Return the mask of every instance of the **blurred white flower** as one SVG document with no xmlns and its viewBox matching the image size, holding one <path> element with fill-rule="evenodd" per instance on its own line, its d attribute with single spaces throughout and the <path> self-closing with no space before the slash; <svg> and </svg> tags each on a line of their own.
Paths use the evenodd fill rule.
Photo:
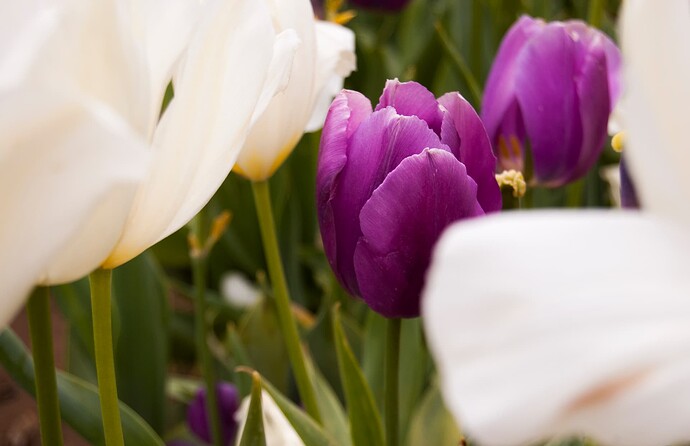
<svg viewBox="0 0 690 446">
<path fill-rule="evenodd" d="M 445 400 L 464 430 L 484 446 L 523 445 L 553 436 L 584 434 L 608 445 L 647 446 L 690 441 L 690 285 L 690 188 L 686 187 L 690 153 L 686 129 L 690 106 L 690 11 L 686 0 L 655 1 L 627 0 L 622 13 L 622 41 L 626 80 L 626 161 L 634 173 L 644 212 L 601 211 L 512 213 L 459 224 L 446 232 L 437 248 L 423 299 L 425 330 L 439 368 Z"/>
<path fill-rule="evenodd" d="M 267 392 L 262 391 L 262 398 L 263 420 L 266 443 L 267 446 L 303 446 L 305 445 L 281 410 Z M 247 418 L 250 401 L 250 397 L 245 397 L 235 415 L 235 419 L 238 424 L 238 433 L 236 439 L 236 444 L 239 445 Z"/>
<path fill-rule="evenodd" d="M 232 271 L 222 275 L 220 286 L 221 294 L 225 300 L 233 305 L 240 307 L 250 307 L 255 305 L 261 298 L 261 290 L 252 283 L 246 279 L 244 275 L 236 271 Z"/>
<path fill-rule="evenodd" d="M 271 9 L 276 33 L 288 28 L 295 29 L 301 42 L 296 52 L 287 88 L 275 96 L 263 113 L 257 113 L 257 117 L 235 167 L 235 171 L 254 181 L 268 179 L 294 149 L 305 131 L 309 132 L 321 129 L 331 100 L 343 87 L 343 79 L 355 69 L 356 63 L 354 51 L 355 39 L 352 31 L 340 25 L 315 19 L 310 0 L 256 0 L 256 3 L 266 4 Z"/>
</svg>

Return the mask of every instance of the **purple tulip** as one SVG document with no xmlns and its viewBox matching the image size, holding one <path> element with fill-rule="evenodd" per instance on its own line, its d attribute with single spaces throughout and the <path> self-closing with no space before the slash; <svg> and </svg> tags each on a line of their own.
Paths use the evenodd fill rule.
<svg viewBox="0 0 690 446">
<path fill-rule="evenodd" d="M 409 0 L 351 0 L 351 3 L 363 8 L 369 9 L 389 11 L 397 11 L 403 9 L 409 2 Z"/>
<path fill-rule="evenodd" d="M 607 133 L 608 118 L 620 93 L 620 52 L 613 42 L 601 32 L 580 21 L 546 22 L 523 15 L 510 29 L 502 42 L 488 78 L 482 106 L 482 117 L 502 168 L 524 171 L 526 141 L 529 140 L 534 181 L 540 185 L 553 187 L 562 185 L 580 178 L 595 164 L 603 148 Z"/>
<path fill-rule="evenodd" d="M 234 416 L 239 406 L 239 395 L 237 390 L 234 385 L 226 382 L 219 382 L 217 385 L 217 392 L 220 421 L 222 428 L 225 444 L 232 444 L 237 430 L 237 425 Z M 190 430 L 205 442 L 211 443 L 212 439 L 209 420 L 207 416 L 206 407 L 206 390 L 203 385 L 197 392 L 187 411 L 187 420 Z"/>
<path fill-rule="evenodd" d="M 317 171 L 317 209 L 325 253 L 338 279 L 351 294 L 359 296 L 374 310 L 387 317 L 414 317 L 419 315 L 420 294 L 433 247 L 444 228 L 454 221 L 500 210 L 501 194 L 495 178 L 495 159 L 486 131 L 472 106 L 459 93 L 448 93 L 437 100 L 425 87 L 413 82 L 402 83 L 394 80 L 388 81 L 374 112 L 369 100 L 357 92 L 344 90 L 332 103 L 323 129 Z"/>
</svg>

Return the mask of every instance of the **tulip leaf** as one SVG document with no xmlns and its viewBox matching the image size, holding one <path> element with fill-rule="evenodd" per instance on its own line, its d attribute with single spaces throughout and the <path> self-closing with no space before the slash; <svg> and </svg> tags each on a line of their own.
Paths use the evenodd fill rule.
<svg viewBox="0 0 690 446">
<path fill-rule="evenodd" d="M 57 376 L 60 405 L 62 418 L 90 443 L 96 445 L 104 445 L 98 390 L 95 386 L 73 375 L 58 370 Z M 0 362 L 4 368 L 20 386 L 30 394 L 35 395 L 34 370 L 33 361 L 30 354 L 21 341 L 10 329 L 6 329 L 0 335 Z M 145 446 L 164 446 L 164 442 L 142 418 L 125 404 L 120 401 L 120 411 L 124 436 L 126 444 Z"/>
<path fill-rule="evenodd" d="M 431 361 L 423 341 L 421 321 L 418 317 L 414 319 L 406 319 L 402 321 L 400 347 L 399 380 L 399 410 L 401 433 L 403 439 L 413 413 L 418 408 L 427 380 L 427 374 Z"/>
<path fill-rule="evenodd" d="M 382 366 L 382 358 L 384 357 L 386 344 L 386 320 L 379 314 L 369 310 L 367 314 L 366 322 L 364 330 L 364 339 L 362 347 L 362 369 L 365 376 L 374 396 L 375 401 L 379 404 L 378 409 L 383 411 L 384 391 L 384 370 Z"/>
<path fill-rule="evenodd" d="M 115 358 L 119 397 L 139 414 L 159 433 L 163 432 L 165 419 L 165 386 L 168 340 L 166 335 L 168 318 L 167 295 L 163 274 L 154 259 L 148 252 L 113 270 L 113 297 L 116 302 L 122 329 L 115 345 Z"/>
<path fill-rule="evenodd" d="M 371 390 L 343 332 L 337 305 L 333 312 L 332 319 L 336 349 L 341 379 L 343 385 L 350 423 L 350 432 L 353 444 L 357 446 L 362 445 L 378 446 L 384 444 L 384 438 L 381 417 L 373 397 Z"/>
<path fill-rule="evenodd" d="M 266 446 L 266 441 L 263 420 L 262 397 L 262 385 L 260 376 L 256 371 L 252 375 L 252 386 L 249 409 L 239 445 L 242 446 Z"/>
<path fill-rule="evenodd" d="M 268 381 L 264 380 L 262 382 L 263 387 L 275 402 L 278 407 L 283 413 L 302 440 L 306 446 L 333 446 L 337 444 L 312 418 L 281 393 L 272 385 Z"/>
<path fill-rule="evenodd" d="M 455 422 L 443 403 L 438 385 L 434 380 L 429 388 L 419 404 L 418 403 L 416 412 L 413 414 L 406 439 L 405 445 L 410 446 L 414 446 L 422 444 L 439 445 L 450 445 L 461 444 L 462 435 Z"/>
</svg>

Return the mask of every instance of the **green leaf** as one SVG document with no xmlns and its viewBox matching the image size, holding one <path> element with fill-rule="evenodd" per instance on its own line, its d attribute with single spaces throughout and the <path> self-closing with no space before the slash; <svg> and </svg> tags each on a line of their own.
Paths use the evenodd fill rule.
<svg viewBox="0 0 690 446">
<path fill-rule="evenodd" d="M 329 446 L 337 444 L 312 418 L 281 393 L 267 381 L 263 380 L 262 384 L 264 388 L 275 402 L 305 444 L 305 446 Z"/>
<path fill-rule="evenodd" d="M 102 423 L 98 392 L 97 388 L 91 384 L 73 375 L 58 370 L 57 375 L 61 414 L 63 419 L 81 435 L 92 444 L 100 446 L 105 444 L 103 436 Z M 33 396 L 35 392 L 33 361 L 30 354 L 21 341 L 9 328 L 0 333 L 0 362 L 4 368 L 21 387 Z M 125 440 L 126 444 L 141 446 L 164 446 L 164 442 L 145 421 L 124 403 L 120 402 L 120 410 Z"/>
<path fill-rule="evenodd" d="M 369 310 L 367 314 L 366 322 L 364 330 L 364 340 L 362 344 L 362 369 L 380 411 L 383 411 L 384 391 L 384 370 L 382 365 L 386 346 L 386 320 L 379 314 Z"/>
<path fill-rule="evenodd" d="M 155 261 L 148 252 L 113 270 L 113 296 L 117 306 L 122 329 L 115 345 L 115 359 L 119 398 L 130 406 L 139 414 L 159 433 L 163 432 L 165 420 L 165 389 L 168 341 L 167 337 L 168 307 L 163 275 Z"/>
<path fill-rule="evenodd" d="M 405 445 L 410 446 L 416 446 L 421 444 L 438 445 L 457 445 L 463 437 L 455 422 L 443 403 L 439 389 L 438 384 L 434 381 L 426 393 L 413 416 L 406 440 Z"/>
<path fill-rule="evenodd" d="M 373 398 L 372 392 L 356 359 L 347 341 L 342 329 L 338 307 L 333 309 L 333 328 L 341 380 L 343 385 L 350 423 L 350 430 L 353 446 L 376 446 L 384 444 L 384 438 L 381 417 Z"/>
<path fill-rule="evenodd" d="M 419 405 L 427 380 L 427 371 L 431 362 L 423 340 L 421 321 L 418 317 L 414 319 L 406 319 L 402 321 L 399 372 L 399 409 L 401 433 L 400 438 L 404 438 L 412 415 Z"/>
<path fill-rule="evenodd" d="M 253 381 L 252 386 L 250 403 L 246 422 L 241 436 L 240 446 L 266 446 L 266 441 L 263 422 L 262 397 L 262 387 L 260 375 L 255 371 L 252 375 Z"/>
</svg>

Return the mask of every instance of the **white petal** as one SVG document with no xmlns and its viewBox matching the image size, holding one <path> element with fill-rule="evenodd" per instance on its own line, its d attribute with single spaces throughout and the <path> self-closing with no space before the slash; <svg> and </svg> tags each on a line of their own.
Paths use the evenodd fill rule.
<svg viewBox="0 0 690 446">
<path fill-rule="evenodd" d="M 159 117 L 162 100 L 166 89 L 171 79 L 176 65 L 189 42 L 203 10 L 201 3 L 197 0 L 129 0 L 128 5 L 128 18 L 132 23 L 131 27 L 135 40 L 141 43 L 145 52 L 149 75 L 151 114 L 149 118 L 149 134 L 151 134 Z"/>
<path fill-rule="evenodd" d="M 331 22 L 317 21 L 316 26 L 317 52 L 317 70 L 314 88 L 315 94 L 315 101 L 310 119 L 304 131 L 309 132 L 316 131 L 322 127 L 330 105 L 335 95 L 339 93 L 343 86 L 344 79 L 356 69 L 355 42 L 354 33 L 349 29 Z"/>
<path fill-rule="evenodd" d="M 445 400 L 464 430 L 484 446 L 527 444 L 553 435 L 586 434 L 610 446 L 650 446 L 690 440 L 690 356 L 690 275 L 686 274 L 690 255 L 690 241 L 682 228 L 632 212 L 538 212 L 492 216 L 456 225 L 445 233 L 436 249 L 423 299 L 424 326 L 441 375 Z"/>
<path fill-rule="evenodd" d="M 236 164 L 236 170 L 254 181 L 268 178 L 282 163 L 298 142 L 311 115 L 314 94 L 313 89 L 316 73 L 316 48 L 313 11 L 309 0 L 262 0 L 270 5 L 277 33 L 292 28 L 297 34 L 301 43 L 295 54 L 287 87 L 273 98 L 262 115 L 258 117 L 251 130 Z"/>
<path fill-rule="evenodd" d="M 687 135 L 687 118 L 690 114 L 690 12 L 690 4 L 684 0 L 668 0 L 661 2 L 641 0 L 625 1 L 621 22 L 626 85 L 626 126 L 629 132 L 625 149 L 629 154 L 631 172 L 634 177 L 643 208 L 681 220 L 685 224 L 690 224 L 690 207 L 682 205 L 690 200 L 690 190 L 687 186 L 687 167 L 690 163 L 690 146 Z"/>
<path fill-rule="evenodd" d="M 225 274 L 221 277 L 220 289 L 223 297 L 226 301 L 235 306 L 245 308 L 251 307 L 259 301 L 262 295 L 261 290 L 245 277 L 242 273 L 236 271 L 232 271 Z"/>
<path fill-rule="evenodd" d="M 599 172 L 602 179 L 608 183 L 610 199 L 614 206 L 620 208 L 621 206 L 621 184 L 620 165 L 614 164 L 600 168 Z"/>
<path fill-rule="evenodd" d="M 0 313 L 0 327 L 7 323 L 34 284 L 74 279 L 82 276 L 99 266 L 118 239 L 138 183 L 147 168 L 146 154 L 120 123 L 70 100 L 33 88 L 5 93 L 0 98 L 0 207 L 0 244 L 3 253 L 0 259 L 0 279 L 3 303 Z M 104 222 L 105 216 L 109 220 L 95 229 L 92 224 Z M 84 232 L 95 236 L 85 241 Z"/>
<path fill-rule="evenodd" d="M 210 1 L 180 68 L 180 75 L 176 82 L 176 95 L 160 122 L 154 137 L 154 159 L 151 174 L 139 191 L 122 240 L 105 266 L 114 267 L 131 259 L 153 244 L 186 224 L 210 199 L 230 171 L 241 148 L 252 116 L 267 77 L 275 38 L 268 9 L 260 2 L 230 1 Z"/>
<path fill-rule="evenodd" d="M 262 391 L 262 400 L 263 418 L 265 437 L 267 446 L 304 446 L 304 444 L 288 420 L 274 401 L 267 392 Z M 235 419 L 238 425 L 236 444 L 239 445 L 248 413 L 250 401 L 250 397 L 245 397 L 235 415 Z"/>
</svg>

